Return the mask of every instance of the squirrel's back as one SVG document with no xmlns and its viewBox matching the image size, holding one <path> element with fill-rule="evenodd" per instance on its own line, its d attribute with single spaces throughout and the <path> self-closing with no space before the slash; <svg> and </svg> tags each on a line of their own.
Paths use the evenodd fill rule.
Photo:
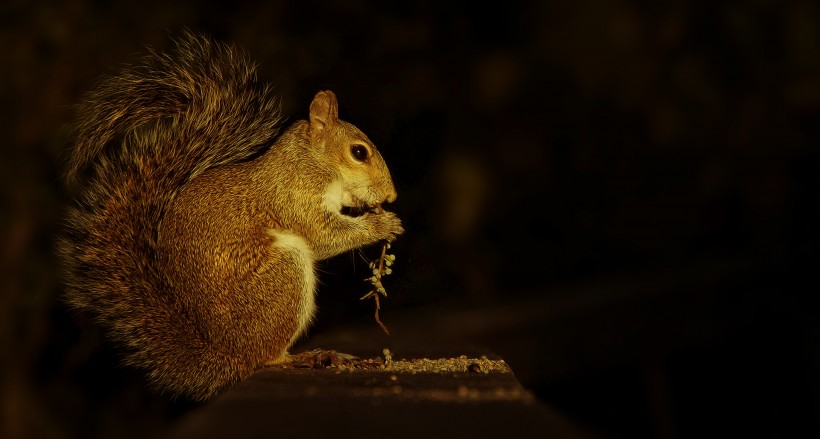
<svg viewBox="0 0 820 439">
<path fill-rule="evenodd" d="M 255 65 L 235 49 L 189 33 L 179 40 L 173 56 L 151 52 L 139 64 L 102 81 L 81 104 L 67 176 L 70 181 L 81 185 L 79 203 L 71 209 L 59 248 L 66 268 L 67 299 L 71 305 L 91 312 L 116 342 L 127 347 L 126 362 L 146 369 L 156 387 L 202 400 L 250 372 L 245 366 L 208 351 L 205 334 L 198 333 L 196 325 L 181 321 L 188 317 L 183 300 L 169 292 L 170 286 L 156 263 L 158 230 L 164 214 L 182 187 L 203 172 L 216 166 L 247 161 L 272 143 L 280 130 L 280 108 L 270 89 L 256 80 Z M 197 367 L 185 367 L 187 362 Z"/>
</svg>

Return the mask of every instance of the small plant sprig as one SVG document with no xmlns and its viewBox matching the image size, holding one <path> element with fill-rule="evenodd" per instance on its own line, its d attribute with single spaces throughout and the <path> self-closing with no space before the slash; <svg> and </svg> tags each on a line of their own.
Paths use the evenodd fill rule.
<svg viewBox="0 0 820 439">
<path fill-rule="evenodd" d="M 391 246 L 389 242 L 385 241 L 382 245 L 381 254 L 378 261 L 373 261 L 368 264 L 372 272 L 372 276 L 366 279 L 374 288 L 359 299 L 364 300 L 372 297 L 375 301 L 375 311 L 374 316 L 377 323 L 385 333 L 389 335 L 389 331 L 386 326 L 382 323 L 379 316 L 380 306 L 380 295 L 387 297 L 386 291 L 381 282 L 382 277 L 392 274 L 392 266 L 395 260 L 395 255 L 386 253 Z"/>
</svg>

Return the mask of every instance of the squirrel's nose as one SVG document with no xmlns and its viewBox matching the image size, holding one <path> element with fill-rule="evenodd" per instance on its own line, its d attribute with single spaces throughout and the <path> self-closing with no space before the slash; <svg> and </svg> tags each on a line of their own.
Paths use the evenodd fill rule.
<svg viewBox="0 0 820 439">
<path fill-rule="evenodd" d="M 391 203 L 395 201 L 397 197 L 397 194 L 395 190 L 391 190 L 388 194 L 385 200 L 386 203 Z"/>
</svg>

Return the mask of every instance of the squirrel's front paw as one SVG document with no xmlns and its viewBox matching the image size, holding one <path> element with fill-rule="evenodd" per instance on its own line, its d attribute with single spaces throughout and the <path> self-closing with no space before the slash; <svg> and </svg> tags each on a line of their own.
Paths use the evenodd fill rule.
<svg viewBox="0 0 820 439">
<path fill-rule="evenodd" d="M 374 228 L 376 240 L 382 240 L 393 241 L 396 237 L 404 232 L 401 221 L 395 213 L 382 210 L 380 213 L 371 213 L 368 218 L 371 224 Z"/>
</svg>

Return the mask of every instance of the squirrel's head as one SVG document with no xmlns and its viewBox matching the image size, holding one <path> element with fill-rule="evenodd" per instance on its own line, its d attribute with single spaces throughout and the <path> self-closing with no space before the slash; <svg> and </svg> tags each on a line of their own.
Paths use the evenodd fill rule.
<svg viewBox="0 0 820 439">
<path fill-rule="evenodd" d="M 308 133 L 311 144 L 316 148 L 321 149 L 337 173 L 337 178 L 331 185 L 325 195 L 325 201 L 329 209 L 355 216 L 373 210 L 378 211 L 383 203 L 393 202 L 397 196 L 387 165 L 375 146 L 366 135 L 353 125 L 338 118 L 338 105 L 334 93 L 330 91 L 319 91 L 311 102 Z"/>
</svg>

